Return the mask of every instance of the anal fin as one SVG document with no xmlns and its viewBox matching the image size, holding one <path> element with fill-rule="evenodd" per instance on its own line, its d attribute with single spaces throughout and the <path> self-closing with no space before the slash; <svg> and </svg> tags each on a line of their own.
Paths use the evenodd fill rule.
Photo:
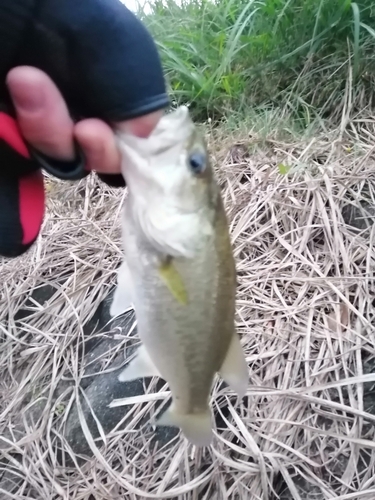
<svg viewBox="0 0 375 500">
<path fill-rule="evenodd" d="M 141 345 L 138 349 L 137 353 L 135 357 L 124 369 L 118 377 L 119 382 L 124 382 L 146 377 L 152 377 L 156 376 L 162 378 L 160 373 L 152 361 L 144 345 Z"/>
<path fill-rule="evenodd" d="M 132 306 L 132 284 L 131 277 L 128 265 L 125 260 L 121 265 L 118 271 L 117 287 L 114 293 L 113 300 L 110 309 L 110 314 L 112 317 L 117 316 L 123 313 Z"/>
<path fill-rule="evenodd" d="M 246 393 L 248 385 L 248 368 L 242 347 L 238 335 L 234 333 L 223 364 L 219 372 L 221 376 L 230 387 L 236 392 L 240 399 L 242 399 Z"/>
</svg>

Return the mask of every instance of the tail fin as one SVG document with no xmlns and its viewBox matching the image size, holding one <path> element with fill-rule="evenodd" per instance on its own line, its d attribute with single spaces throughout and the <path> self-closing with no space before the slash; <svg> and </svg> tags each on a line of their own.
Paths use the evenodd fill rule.
<svg viewBox="0 0 375 500">
<path fill-rule="evenodd" d="M 197 414 L 181 414 L 176 412 L 172 404 L 170 408 L 157 420 L 156 425 L 179 427 L 187 439 L 193 444 L 200 447 L 210 445 L 212 441 L 212 428 L 211 411 L 207 406 L 207 411 Z"/>
</svg>

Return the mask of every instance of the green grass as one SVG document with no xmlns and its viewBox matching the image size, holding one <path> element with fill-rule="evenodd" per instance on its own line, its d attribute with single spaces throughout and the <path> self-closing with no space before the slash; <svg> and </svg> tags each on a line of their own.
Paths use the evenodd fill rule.
<svg viewBox="0 0 375 500">
<path fill-rule="evenodd" d="M 197 0 L 183 1 L 179 6 L 174 0 L 157 0 L 151 4 L 151 13 L 141 16 L 155 38 L 161 54 L 172 99 L 178 103 L 190 103 L 196 119 L 226 119 L 238 114 L 246 114 L 248 109 L 281 107 L 288 110 L 302 127 L 307 127 L 318 117 L 337 119 L 349 77 L 352 84 L 352 91 L 362 98 L 360 106 L 371 96 L 375 80 L 375 3 L 371 0 L 359 0 L 355 3 L 348 0 Z"/>
</svg>

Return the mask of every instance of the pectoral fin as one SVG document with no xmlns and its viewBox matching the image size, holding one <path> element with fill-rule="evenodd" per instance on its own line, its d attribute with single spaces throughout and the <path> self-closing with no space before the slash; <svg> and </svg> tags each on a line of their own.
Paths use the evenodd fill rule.
<svg viewBox="0 0 375 500">
<path fill-rule="evenodd" d="M 119 382 L 124 382 L 134 380 L 139 378 L 156 376 L 162 378 L 158 370 L 152 361 L 144 345 L 141 345 L 139 348 L 135 357 L 125 368 L 118 377 Z"/>
<path fill-rule="evenodd" d="M 159 273 L 162 279 L 170 291 L 177 301 L 184 305 L 186 305 L 188 301 L 188 297 L 183 281 L 174 264 L 172 258 L 169 258 L 159 266 Z"/>
<path fill-rule="evenodd" d="M 117 287 L 114 294 L 112 303 L 110 309 L 110 316 L 117 316 L 123 313 L 132 306 L 132 292 L 131 277 L 127 262 L 125 260 L 119 268 L 117 282 Z"/>
<path fill-rule="evenodd" d="M 225 381 L 238 395 L 242 399 L 246 392 L 248 384 L 248 368 L 242 347 L 238 335 L 234 333 L 224 362 L 219 372 L 221 376 Z"/>
</svg>

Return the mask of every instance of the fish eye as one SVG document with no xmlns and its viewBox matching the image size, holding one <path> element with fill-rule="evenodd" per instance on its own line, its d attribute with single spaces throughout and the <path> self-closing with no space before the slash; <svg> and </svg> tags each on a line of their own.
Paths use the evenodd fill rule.
<svg viewBox="0 0 375 500">
<path fill-rule="evenodd" d="M 195 152 L 190 155 L 188 160 L 190 168 L 195 174 L 199 174 L 203 172 L 205 170 L 206 166 L 206 157 L 204 153 L 199 152 Z"/>
</svg>

